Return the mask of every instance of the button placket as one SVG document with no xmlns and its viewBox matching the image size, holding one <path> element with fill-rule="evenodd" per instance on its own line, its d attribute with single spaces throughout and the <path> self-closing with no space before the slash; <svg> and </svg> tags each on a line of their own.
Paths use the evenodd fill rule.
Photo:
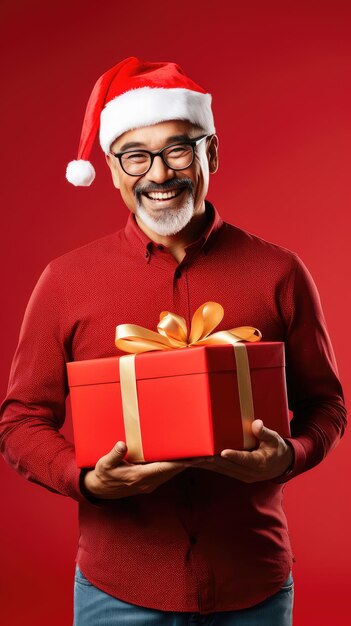
<svg viewBox="0 0 351 626">
<path fill-rule="evenodd" d="M 184 263 L 179 267 L 174 268 L 172 285 L 174 306 L 173 311 L 184 318 L 190 330 L 191 318 L 189 308 L 189 289 L 187 273 L 188 275 L 188 264 Z"/>
</svg>

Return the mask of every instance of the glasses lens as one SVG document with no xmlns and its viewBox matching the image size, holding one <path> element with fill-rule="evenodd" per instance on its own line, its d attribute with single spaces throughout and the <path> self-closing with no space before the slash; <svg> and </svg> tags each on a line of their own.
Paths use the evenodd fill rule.
<svg viewBox="0 0 351 626">
<path fill-rule="evenodd" d="M 123 154 L 121 158 L 123 168 L 128 174 L 135 175 L 141 175 L 146 172 L 149 168 L 151 159 L 149 154 L 145 152 L 140 151 L 138 152 L 131 152 Z"/>
<path fill-rule="evenodd" d="M 180 170 L 189 167 L 192 161 L 193 157 L 193 149 L 191 145 L 183 144 L 177 144 L 179 145 L 172 146 L 166 149 L 163 153 L 164 159 L 169 167 L 175 170 Z"/>
</svg>

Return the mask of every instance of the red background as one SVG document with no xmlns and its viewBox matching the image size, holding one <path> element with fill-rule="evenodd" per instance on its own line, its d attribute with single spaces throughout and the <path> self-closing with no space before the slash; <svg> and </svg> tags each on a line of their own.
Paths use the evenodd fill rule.
<svg viewBox="0 0 351 626">
<path fill-rule="evenodd" d="M 8 373 L 26 303 L 43 266 L 56 256 L 125 225 L 128 211 L 112 184 L 99 146 L 92 155 L 98 175 L 92 188 L 76 189 L 64 181 L 65 164 L 76 156 L 84 109 L 94 81 L 101 73 L 126 56 L 135 55 L 151 60 L 175 60 L 214 96 L 213 108 L 220 141 L 220 171 L 212 177 L 209 196 L 225 219 L 256 234 L 296 251 L 308 266 L 319 289 L 346 394 L 350 398 L 347 345 L 348 333 L 350 200 L 350 109 L 351 13 L 349 1 L 241 2 L 144 2 L 41 0 L 3 1 L 1 43 L 6 61 L 2 74 L 4 127 L 1 134 L 3 210 L 2 241 L 2 350 L 1 395 L 5 393 Z M 2 513 L 1 520 L 0 620 L 7 626 L 32 625 L 71 626 L 74 559 L 78 532 L 76 503 L 24 481 L 1 460 Z M 285 504 L 295 555 L 295 626 L 346 626 L 349 622 L 350 501 L 346 459 L 350 436 L 349 430 L 336 450 L 318 467 L 290 482 L 285 492 Z M 64 430 L 70 436 L 69 419 Z"/>
</svg>

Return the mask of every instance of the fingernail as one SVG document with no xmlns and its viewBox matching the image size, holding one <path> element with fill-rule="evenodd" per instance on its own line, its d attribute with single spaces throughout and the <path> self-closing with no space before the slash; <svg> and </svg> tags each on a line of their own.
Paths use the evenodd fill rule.
<svg viewBox="0 0 351 626">
<path fill-rule="evenodd" d="M 120 452 L 124 452 L 126 448 L 126 446 L 124 442 L 117 442 L 116 447 L 116 449 Z"/>
</svg>

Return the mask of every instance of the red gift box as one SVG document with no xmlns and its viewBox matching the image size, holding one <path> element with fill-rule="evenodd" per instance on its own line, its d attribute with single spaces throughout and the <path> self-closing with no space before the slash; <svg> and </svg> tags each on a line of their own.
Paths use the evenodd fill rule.
<svg viewBox="0 0 351 626">
<path fill-rule="evenodd" d="M 234 345 L 203 345 L 159 352 L 154 351 L 133 355 L 72 362 L 67 365 L 77 463 L 78 467 L 93 467 L 99 458 L 109 452 L 118 440 L 126 441 L 130 451 L 126 458 L 131 461 L 144 461 L 166 460 L 219 454 L 224 448 L 239 449 L 255 448 L 255 438 L 246 436 L 246 446 L 244 439 L 245 425 L 238 384 L 237 360 Z M 241 344 L 247 354 L 250 370 L 254 416 L 263 420 L 265 426 L 278 432 L 283 437 L 290 437 L 289 416 L 286 389 L 284 347 L 283 342 L 262 342 Z M 138 410 L 138 424 L 129 424 L 129 435 L 125 427 L 126 409 L 123 405 L 121 389 L 120 360 L 132 357 L 134 361 Z M 133 452 L 133 430 L 136 426 L 139 430 L 143 457 Z"/>
</svg>

